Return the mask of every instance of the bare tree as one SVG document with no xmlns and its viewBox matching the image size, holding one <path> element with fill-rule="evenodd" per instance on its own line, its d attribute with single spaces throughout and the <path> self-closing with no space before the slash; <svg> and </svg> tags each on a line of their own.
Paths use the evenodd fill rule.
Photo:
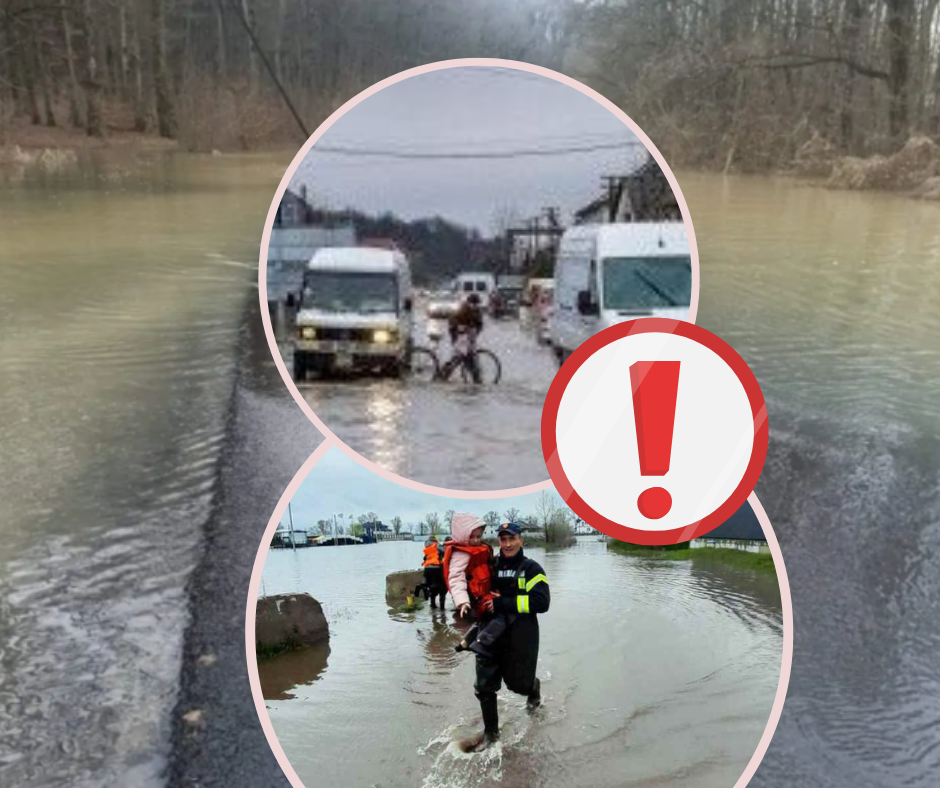
<svg viewBox="0 0 940 788">
<path fill-rule="evenodd" d="M 440 527 L 440 515 L 436 512 L 431 512 L 426 515 L 424 521 L 428 528 L 428 534 L 436 536 Z"/>
<path fill-rule="evenodd" d="M 558 509 L 558 505 L 556 499 L 547 491 L 543 490 L 536 499 L 534 509 L 539 527 L 544 530 Z"/>
<path fill-rule="evenodd" d="M 177 124 L 173 101 L 171 97 L 169 79 L 167 68 L 167 50 L 164 0 L 150 0 L 151 6 L 151 21 L 153 37 L 153 80 L 158 133 L 161 137 L 172 138 L 176 135 Z"/>
<path fill-rule="evenodd" d="M 396 536 L 401 532 L 402 524 L 402 519 L 397 515 L 391 519 L 391 525 Z"/>
<path fill-rule="evenodd" d="M 96 137 L 104 137 L 104 129 L 101 102 L 102 87 L 100 82 L 97 58 L 97 20 L 92 8 L 92 0 L 83 0 L 82 5 L 81 24 L 85 49 L 84 66 L 85 64 L 84 85 L 86 104 L 85 111 L 86 131 L 89 136 Z"/>
<path fill-rule="evenodd" d="M 511 522 L 518 522 L 521 516 L 521 512 L 517 507 L 512 507 L 507 509 L 504 515 L 505 520 Z"/>
</svg>

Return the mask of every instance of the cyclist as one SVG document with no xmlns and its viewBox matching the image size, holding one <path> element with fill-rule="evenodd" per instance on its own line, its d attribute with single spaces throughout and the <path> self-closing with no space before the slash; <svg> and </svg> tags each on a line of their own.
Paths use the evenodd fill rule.
<svg viewBox="0 0 940 788">
<path fill-rule="evenodd" d="M 471 293 L 460 305 L 450 317 L 448 321 L 448 328 L 452 345 L 456 344 L 458 338 L 461 333 L 469 333 L 474 340 L 483 329 L 483 311 L 480 296 L 476 293 Z"/>
<path fill-rule="evenodd" d="M 448 368 L 460 363 L 462 353 L 458 349 L 458 342 L 462 334 L 467 337 L 467 345 L 464 354 L 471 355 L 476 345 L 476 340 L 483 328 L 483 310 L 480 296 L 476 293 L 471 293 L 467 298 L 450 317 L 448 321 L 448 328 L 452 349 L 451 359 L 447 362 Z M 475 382 L 480 384 L 480 373 L 476 366 L 475 361 L 470 361 L 471 371 Z"/>
</svg>

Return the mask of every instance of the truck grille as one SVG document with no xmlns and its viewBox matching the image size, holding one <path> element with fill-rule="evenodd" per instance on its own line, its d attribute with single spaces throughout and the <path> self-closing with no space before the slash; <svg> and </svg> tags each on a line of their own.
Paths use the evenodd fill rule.
<svg viewBox="0 0 940 788">
<path fill-rule="evenodd" d="M 316 335 L 318 340 L 337 341 L 345 341 L 365 343 L 371 342 L 374 333 L 374 329 L 358 328 L 317 328 Z"/>
</svg>

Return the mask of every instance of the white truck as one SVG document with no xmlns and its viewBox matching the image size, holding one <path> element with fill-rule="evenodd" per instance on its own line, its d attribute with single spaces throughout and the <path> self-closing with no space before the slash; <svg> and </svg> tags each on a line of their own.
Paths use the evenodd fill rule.
<svg viewBox="0 0 940 788">
<path fill-rule="evenodd" d="M 566 231 L 561 240 L 556 262 L 554 304 L 549 331 L 551 343 L 560 365 L 589 337 L 609 326 L 641 317 L 663 317 L 682 320 L 688 320 L 691 298 L 691 263 L 689 242 L 684 224 L 680 222 L 639 222 L 616 224 L 578 225 Z"/>
<path fill-rule="evenodd" d="M 413 299 L 409 261 L 400 251 L 368 247 L 335 247 L 319 249 L 307 265 L 292 337 L 294 380 L 303 381 L 309 371 L 325 376 L 334 373 L 360 371 L 399 376 L 406 366 L 412 347 L 413 319 Z"/>
</svg>

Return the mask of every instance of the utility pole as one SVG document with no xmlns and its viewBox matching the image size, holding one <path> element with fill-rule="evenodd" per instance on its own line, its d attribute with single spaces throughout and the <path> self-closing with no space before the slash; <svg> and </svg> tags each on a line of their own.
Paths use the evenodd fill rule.
<svg viewBox="0 0 940 788">
<path fill-rule="evenodd" d="M 559 237 L 560 225 L 558 220 L 559 208 L 554 206 L 547 206 L 542 209 L 546 219 L 546 223 L 549 234 L 549 244 L 551 252 L 553 256 L 557 253 L 558 239 Z"/>
<path fill-rule="evenodd" d="M 294 552 L 296 552 L 295 534 L 293 522 L 292 517 L 291 504 L 289 501 L 288 506 L 289 517 L 290 531 L 290 539 L 292 547 Z"/>
<path fill-rule="evenodd" d="M 603 175 L 602 180 L 607 196 L 607 219 L 608 223 L 615 223 L 617 211 L 620 196 L 623 186 L 623 176 Z"/>
</svg>

